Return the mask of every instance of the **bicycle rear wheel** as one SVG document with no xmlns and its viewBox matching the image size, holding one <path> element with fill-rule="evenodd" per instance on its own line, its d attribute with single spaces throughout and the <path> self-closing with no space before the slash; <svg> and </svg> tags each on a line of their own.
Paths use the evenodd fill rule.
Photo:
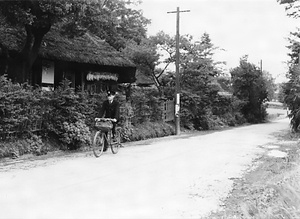
<svg viewBox="0 0 300 219">
<path fill-rule="evenodd" d="M 97 131 L 95 134 L 93 141 L 93 152 L 95 156 L 96 157 L 100 157 L 102 155 L 104 147 L 104 142 L 105 140 L 104 133 L 100 131 Z"/>
<path fill-rule="evenodd" d="M 111 146 L 111 150 L 113 154 L 119 153 L 118 152 L 121 145 L 121 140 L 120 131 L 118 130 L 116 130 L 115 137 L 114 141 L 112 142 L 110 146 Z"/>
</svg>

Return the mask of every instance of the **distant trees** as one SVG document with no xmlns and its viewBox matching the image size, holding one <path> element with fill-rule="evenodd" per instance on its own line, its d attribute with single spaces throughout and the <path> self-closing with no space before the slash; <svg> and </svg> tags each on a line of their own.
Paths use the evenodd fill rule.
<svg viewBox="0 0 300 219">
<path fill-rule="evenodd" d="M 232 70 L 231 73 L 232 80 L 233 94 L 238 98 L 244 102 L 244 106 L 242 108 L 242 112 L 248 121 L 253 123 L 260 122 L 264 120 L 266 116 L 266 112 L 263 106 L 263 102 L 267 100 L 268 94 L 265 80 L 260 70 L 255 65 L 248 62 L 247 60 L 248 56 L 245 56 L 240 59 L 240 65 Z"/>
<path fill-rule="evenodd" d="M 265 71 L 263 71 L 262 74 L 262 76 L 264 80 L 266 86 L 267 94 L 268 92 L 267 97 L 268 101 L 273 101 L 271 100 L 276 99 L 275 93 L 278 89 L 278 87 L 275 83 L 275 80 L 269 72 Z"/>
<path fill-rule="evenodd" d="M 209 34 L 204 33 L 200 39 L 196 41 L 191 35 L 184 35 L 180 37 L 180 64 L 181 70 L 180 74 L 181 104 L 181 125 L 187 128 L 200 130 L 205 129 L 213 129 L 217 127 L 236 124 L 243 120 L 241 116 L 234 117 L 239 110 L 238 103 L 235 98 L 232 98 L 231 95 L 223 96 L 218 93 L 222 90 L 220 83 L 218 83 L 218 79 L 222 72 L 219 68 L 218 63 L 213 60 L 213 55 L 218 48 L 212 44 Z M 165 65 L 161 69 L 156 71 L 156 76 L 160 76 L 159 81 L 164 94 L 168 98 L 174 98 L 175 77 L 174 73 L 166 72 L 167 67 L 175 62 L 175 38 L 163 32 L 159 32 L 156 36 L 151 37 L 151 39 L 162 54 L 160 66 Z M 233 107 L 234 103 L 237 105 Z"/>
<path fill-rule="evenodd" d="M 204 33 L 199 41 L 194 42 L 193 38 L 189 35 L 182 39 L 182 60 L 181 64 L 182 68 L 181 80 L 182 94 L 182 106 L 183 116 L 182 120 L 190 127 L 192 122 L 194 128 L 199 129 L 209 129 L 213 128 L 213 109 L 217 104 L 215 100 L 219 98 L 218 91 L 220 90 L 218 86 L 215 86 L 215 80 L 219 73 L 217 66 L 211 57 L 216 49 L 210 39 L 209 34 Z"/>
</svg>

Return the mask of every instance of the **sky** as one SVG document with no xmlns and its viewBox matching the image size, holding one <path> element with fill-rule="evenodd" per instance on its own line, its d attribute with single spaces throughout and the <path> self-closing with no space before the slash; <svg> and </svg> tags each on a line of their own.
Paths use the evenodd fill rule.
<svg viewBox="0 0 300 219">
<path fill-rule="evenodd" d="M 241 56 L 248 55 L 248 61 L 260 67 L 262 63 L 262 70 L 270 72 L 277 83 L 286 81 L 285 76 L 287 69 L 286 63 L 289 59 L 288 54 L 289 50 L 285 47 L 289 44 L 287 40 L 290 32 L 296 31 L 297 23 L 299 20 L 287 17 L 283 4 L 282 6 L 275 0 L 142 0 L 142 3 L 137 7 L 143 11 L 143 16 L 151 20 L 151 25 L 148 26 L 148 35 L 156 35 L 160 30 L 175 37 L 176 31 L 176 13 L 166 13 L 172 11 L 176 11 L 178 6 L 182 10 L 190 10 L 190 12 L 180 13 L 180 35 L 191 34 L 196 42 L 204 33 L 208 33 L 214 46 L 221 48 L 215 52 L 214 61 L 224 61 L 227 63 L 224 67 L 228 73 L 231 68 L 238 67 Z"/>
</svg>

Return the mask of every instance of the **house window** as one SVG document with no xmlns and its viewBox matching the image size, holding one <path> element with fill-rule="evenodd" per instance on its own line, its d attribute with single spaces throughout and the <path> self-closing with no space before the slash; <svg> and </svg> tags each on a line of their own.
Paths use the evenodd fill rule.
<svg viewBox="0 0 300 219">
<path fill-rule="evenodd" d="M 43 60 L 42 63 L 42 89 L 45 90 L 49 90 L 53 89 L 54 85 L 54 63 L 53 61 Z"/>
</svg>

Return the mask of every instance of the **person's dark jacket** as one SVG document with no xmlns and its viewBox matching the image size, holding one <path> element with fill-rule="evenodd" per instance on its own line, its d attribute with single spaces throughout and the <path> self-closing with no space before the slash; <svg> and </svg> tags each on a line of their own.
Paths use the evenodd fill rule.
<svg viewBox="0 0 300 219">
<path fill-rule="evenodd" d="M 102 117 L 104 116 L 106 118 L 117 119 L 115 120 L 119 121 L 120 113 L 120 107 L 118 102 L 114 100 L 112 100 L 114 101 L 110 104 L 108 100 L 107 100 L 103 102 L 102 107 L 100 110 L 100 115 L 98 116 Z"/>
</svg>

